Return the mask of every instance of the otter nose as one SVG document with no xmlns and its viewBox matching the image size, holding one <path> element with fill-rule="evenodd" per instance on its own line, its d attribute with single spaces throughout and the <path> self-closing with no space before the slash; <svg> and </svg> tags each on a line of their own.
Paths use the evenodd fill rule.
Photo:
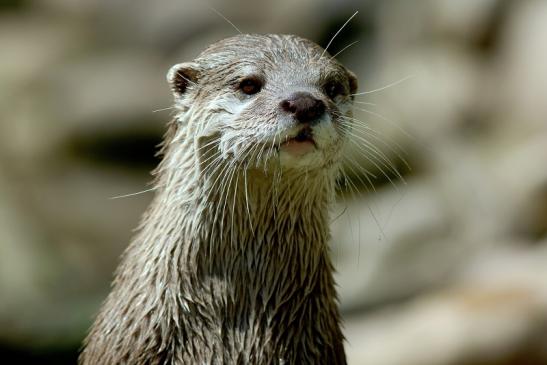
<svg viewBox="0 0 547 365">
<path fill-rule="evenodd" d="M 297 121 L 301 123 L 310 123 L 315 124 L 324 113 L 326 108 L 324 102 L 315 98 L 310 93 L 298 92 L 292 95 L 287 99 L 283 100 L 280 104 L 281 108 L 288 113 L 293 114 Z"/>
</svg>

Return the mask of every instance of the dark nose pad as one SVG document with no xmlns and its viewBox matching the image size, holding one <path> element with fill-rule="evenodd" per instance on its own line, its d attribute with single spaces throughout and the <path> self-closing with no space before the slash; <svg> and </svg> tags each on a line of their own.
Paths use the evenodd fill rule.
<svg viewBox="0 0 547 365">
<path fill-rule="evenodd" d="M 294 115 L 295 119 L 301 123 L 308 123 L 313 124 L 317 123 L 319 118 L 325 113 L 326 106 L 322 101 L 315 98 L 309 93 L 301 92 L 296 92 L 287 99 L 282 101 L 280 105 L 283 110 Z"/>
</svg>

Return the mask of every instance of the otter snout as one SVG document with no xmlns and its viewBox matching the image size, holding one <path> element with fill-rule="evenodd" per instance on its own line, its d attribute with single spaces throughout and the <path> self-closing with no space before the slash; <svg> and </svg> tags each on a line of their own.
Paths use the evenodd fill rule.
<svg viewBox="0 0 547 365">
<path fill-rule="evenodd" d="M 326 108 L 325 103 L 321 100 L 315 98 L 312 94 L 305 92 L 296 92 L 280 103 L 280 107 L 286 112 L 293 115 L 296 120 L 301 123 L 307 123 L 311 125 L 316 124 L 325 112 Z"/>
</svg>

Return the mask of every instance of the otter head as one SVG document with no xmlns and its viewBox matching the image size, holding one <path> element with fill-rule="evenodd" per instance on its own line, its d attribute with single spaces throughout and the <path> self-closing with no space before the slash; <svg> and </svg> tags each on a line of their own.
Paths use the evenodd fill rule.
<svg viewBox="0 0 547 365">
<path fill-rule="evenodd" d="M 239 35 L 215 43 L 205 50 L 193 62 L 177 64 L 171 68 L 167 76 L 175 96 L 176 107 L 179 111 L 178 123 L 188 130 L 185 135 L 196 139 L 196 151 L 200 156 L 213 148 L 223 160 L 249 168 L 274 168 L 308 170 L 337 166 L 342 146 L 346 138 L 351 117 L 352 99 L 357 87 L 356 77 L 315 43 L 292 35 Z"/>
</svg>

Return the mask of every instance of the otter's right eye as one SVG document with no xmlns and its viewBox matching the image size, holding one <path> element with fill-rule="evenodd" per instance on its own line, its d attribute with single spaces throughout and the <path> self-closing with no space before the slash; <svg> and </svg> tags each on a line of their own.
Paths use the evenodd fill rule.
<svg viewBox="0 0 547 365">
<path fill-rule="evenodd" d="M 261 90 L 262 86 L 262 82 L 259 78 L 255 77 L 247 77 L 240 82 L 238 87 L 244 94 L 248 95 L 252 95 L 257 93 Z"/>
<path fill-rule="evenodd" d="M 343 94 L 344 92 L 344 86 L 338 82 L 334 81 L 329 81 L 325 86 L 325 92 L 330 99 L 334 99 L 339 95 Z"/>
</svg>

